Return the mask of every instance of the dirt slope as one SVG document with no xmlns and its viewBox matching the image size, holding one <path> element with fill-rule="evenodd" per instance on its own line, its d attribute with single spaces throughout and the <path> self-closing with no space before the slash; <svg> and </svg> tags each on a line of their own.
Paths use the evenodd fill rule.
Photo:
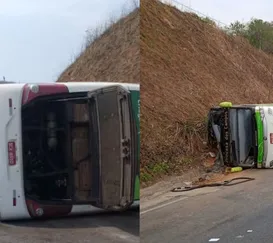
<svg viewBox="0 0 273 243">
<path fill-rule="evenodd" d="M 205 117 L 210 106 L 217 104 L 221 101 L 226 100 L 238 103 L 273 102 L 273 93 L 269 93 L 273 85 L 273 58 L 266 54 L 254 48 L 243 39 L 228 36 L 222 31 L 202 21 L 196 15 L 181 12 L 175 8 L 165 5 L 155 0 L 142 0 L 140 29 L 141 37 L 141 102 L 142 122 L 141 126 L 142 140 L 142 165 L 146 167 L 145 179 L 149 179 L 150 175 L 167 171 L 175 171 L 182 165 L 191 164 L 195 158 L 200 159 L 200 152 L 204 151 L 202 140 L 204 136 Z"/>
<path fill-rule="evenodd" d="M 60 76 L 57 82 L 82 81 L 109 81 L 118 82 L 139 83 L 140 62 L 139 47 L 139 11 L 137 8 L 127 16 L 123 18 L 113 25 L 99 38 L 93 43 L 76 59 L 74 63 L 67 68 Z"/>
</svg>

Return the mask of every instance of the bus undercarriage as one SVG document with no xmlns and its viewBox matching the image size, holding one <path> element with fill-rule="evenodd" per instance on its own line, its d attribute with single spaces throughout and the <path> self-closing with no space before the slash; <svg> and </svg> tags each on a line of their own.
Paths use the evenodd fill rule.
<svg viewBox="0 0 273 243">
<path fill-rule="evenodd" d="M 255 109 L 248 107 L 241 106 L 237 107 L 236 106 L 229 108 L 223 108 L 219 107 L 211 109 L 208 116 L 208 138 L 210 146 L 214 146 L 218 145 L 218 147 L 222 165 L 233 166 L 240 166 L 246 168 L 254 167 L 257 159 L 256 129 L 255 116 Z"/>
<path fill-rule="evenodd" d="M 22 111 L 23 156 L 24 166 L 24 184 L 26 198 L 47 204 L 88 204 L 107 209 L 123 209 L 129 207 L 133 201 L 134 182 L 136 171 L 136 146 L 135 139 L 136 133 L 128 98 L 128 94 L 122 89 L 116 87 L 104 92 L 91 94 L 86 92 L 43 96 L 38 98 L 23 106 Z"/>
</svg>

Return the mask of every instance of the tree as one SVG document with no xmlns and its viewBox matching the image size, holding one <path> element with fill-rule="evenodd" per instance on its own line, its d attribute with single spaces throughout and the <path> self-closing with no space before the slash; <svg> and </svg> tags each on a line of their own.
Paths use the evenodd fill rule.
<svg viewBox="0 0 273 243">
<path fill-rule="evenodd" d="M 273 23 L 271 22 L 264 21 L 261 19 L 252 18 L 249 22 L 245 24 L 238 21 L 234 21 L 236 22 L 230 24 L 228 28 L 230 34 L 235 35 L 239 35 L 244 37 L 249 41 L 251 45 L 264 51 L 269 53 L 273 53 Z"/>
<path fill-rule="evenodd" d="M 229 28 L 228 28 L 233 35 L 238 35 L 245 36 L 246 32 L 246 25 L 242 23 L 238 22 L 240 21 L 235 21 L 235 22 L 230 24 Z"/>
</svg>

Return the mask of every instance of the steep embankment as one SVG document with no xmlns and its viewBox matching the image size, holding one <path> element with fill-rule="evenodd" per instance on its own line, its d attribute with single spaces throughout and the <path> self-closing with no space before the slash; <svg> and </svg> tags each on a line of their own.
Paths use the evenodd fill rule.
<svg viewBox="0 0 273 243">
<path fill-rule="evenodd" d="M 140 70 L 139 27 L 139 9 L 136 9 L 127 16 L 119 20 L 118 22 L 111 26 L 98 38 L 76 59 L 74 63 L 67 68 L 60 76 L 57 82 L 84 81 L 107 81 L 116 82 L 139 83 L 140 81 L 139 75 Z"/>
<path fill-rule="evenodd" d="M 205 118 L 208 108 L 224 100 L 232 101 L 234 103 L 272 102 L 272 95 L 270 91 L 273 84 L 272 74 L 273 66 L 273 58 L 266 54 L 254 48 L 242 38 L 228 36 L 222 31 L 204 22 L 197 15 L 181 12 L 175 8 L 163 4 L 155 0 L 142 0 L 140 28 L 141 38 L 141 120 L 141 144 L 142 164 L 145 168 L 143 176 L 144 180 L 150 179 L 152 175 L 167 171 L 175 171 L 185 165 L 191 164 L 197 157 L 199 162 L 201 153 L 205 149 L 202 142 L 205 134 Z"/>
</svg>

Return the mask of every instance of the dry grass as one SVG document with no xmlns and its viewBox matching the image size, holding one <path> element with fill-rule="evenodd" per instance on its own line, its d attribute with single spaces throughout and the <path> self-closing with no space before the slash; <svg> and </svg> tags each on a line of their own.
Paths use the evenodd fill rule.
<svg viewBox="0 0 273 243">
<path fill-rule="evenodd" d="M 272 74 L 273 62 L 272 57 L 254 48 L 242 38 L 236 38 L 229 36 L 219 29 L 190 13 L 183 13 L 173 7 L 165 5 L 155 0 L 142 0 L 141 5 L 140 36 L 141 70 L 141 160 L 144 175 L 149 174 L 149 169 L 152 165 L 166 161 L 169 167 L 165 171 L 173 171 L 173 167 L 177 167 L 184 158 L 189 158 L 193 161 L 201 162 L 202 142 L 205 138 L 204 119 L 209 108 L 226 99 L 234 103 L 256 103 L 271 102 L 270 88 L 273 84 Z"/>
<path fill-rule="evenodd" d="M 64 71 L 58 81 L 110 81 L 139 83 L 141 79 L 141 178 L 144 183 L 155 180 L 165 174 L 181 173 L 187 169 L 200 165 L 208 149 L 202 144 L 206 139 L 205 119 L 208 109 L 221 101 L 226 100 L 236 103 L 253 103 L 270 102 L 271 95 L 273 58 L 260 51 L 255 49 L 243 39 L 231 37 L 212 25 L 189 13 L 183 13 L 173 7 L 165 5 L 155 0 L 142 0 L 140 8 L 135 10 L 111 26 L 101 35 L 99 30 L 91 39 L 91 43 L 75 62 Z"/>
<path fill-rule="evenodd" d="M 140 70 L 139 37 L 139 17 L 138 0 L 132 0 L 131 5 L 122 11 L 120 16 L 116 17 L 110 16 L 108 20 L 104 24 L 100 25 L 93 29 L 88 30 L 86 42 L 82 51 L 76 59 L 60 76 L 57 82 L 84 81 L 104 81 L 138 83 L 140 82 L 139 74 Z"/>
<path fill-rule="evenodd" d="M 163 124 L 159 126 L 166 129 L 155 132 L 155 128 L 147 132 L 148 129 L 143 129 L 143 126 L 147 126 L 148 122 L 142 121 L 141 126 L 142 135 L 141 138 L 141 180 L 143 185 L 149 185 L 151 181 L 153 182 L 157 180 L 162 176 L 167 175 L 179 175 L 185 171 L 201 164 L 200 160 L 208 151 L 207 147 L 203 143 L 206 139 L 206 125 L 205 120 L 201 121 L 191 121 L 179 122 L 171 124 L 167 127 Z M 150 141 L 150 137 L 154 138 L 150 144 L 146 141 Z"/>
<path fill-rule="evenodd" d="M 119 13 L 115 15 L 114 14 L 110 15 L 109 15 L 108 19 L 103 22 L 103 23 L 96 26 L 88 29 L 86 32 L 86 40 L 84 44 L 83 49 L 80 54 L 81 54 L 95 42 L 105 35 L 112 31 L 111 27 L 115 26 L 116 30 L 118 28 L 124 29 L 123 22 L 119 20 L 126 18 L 130 13 L 139 8 L 139 0 L 129 0 L 124 5 Z"/>
</svg>

